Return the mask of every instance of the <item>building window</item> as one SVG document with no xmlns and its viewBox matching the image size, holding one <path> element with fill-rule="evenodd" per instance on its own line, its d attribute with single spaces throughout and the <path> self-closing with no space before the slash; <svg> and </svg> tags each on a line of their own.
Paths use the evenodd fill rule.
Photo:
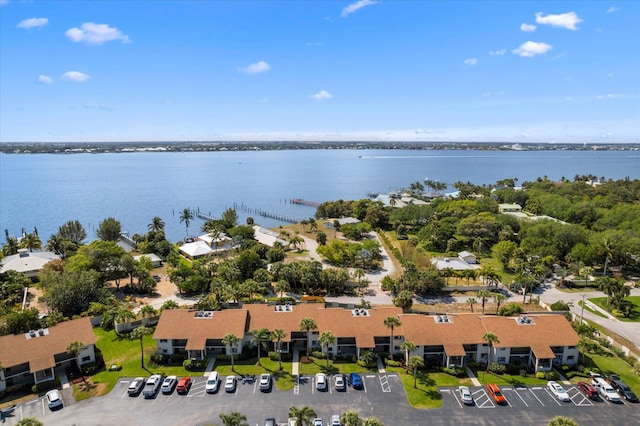
<svg viewBox="0 0 640 426">
<path fill-rule="evenodd" d="M 499 357 L 498 359 L 498 363 L 505 363 L 506 359 L 505 357 Z"/>
<path fill-rule="evenodd" d="M 162 343 L 165 343 L 169 340 L 165 339 L 160 339 L 161 344 Z"/>
<path fill-rule="evenodd" d="M 232 348 L 232 353 L 238 353 L 238 352 L 237 348 Z"/>
<path fill-rule="evenodd" d="M 572 349 L 576 349 L 576 346 L 568 346 L 567 349 L 572 350 Z"/>
<path fill-rule="evenodd" d="M 82 358 L 82 362 L 85 363 L 83 362 L 88 362 L 92 359 L 91 358 L 90 356 L 86 356 Z"/>
<path fill-rule="evenodd" d="M 573 357 L 575 356 L 571 355 L 567 357 L 567 360 L 572 360 L 575 358 Z"/>
</svg>

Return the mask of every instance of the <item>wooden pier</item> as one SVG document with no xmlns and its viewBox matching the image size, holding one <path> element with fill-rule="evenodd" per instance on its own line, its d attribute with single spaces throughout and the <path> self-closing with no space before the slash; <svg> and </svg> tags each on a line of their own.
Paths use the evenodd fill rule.
<svg viewBox="0 0 640 426">
<path fill-rule="evenodd" d="M 318 207 L 323 203 L 318 202 L 305 200 L 300 198 L 295 198 L 290 200 L 290 203 L 314 207 Z"/>
<path fill-rule="evenodd" d="M 271 212 L 260 209 L 251 208 L 243 204 L 240 209 L 244 212 L 269 218 L 278 220 L 283 222 L 294 223 L 298 223 L 302 220 L 295 218 L 275 212 Z"/>
</svg>

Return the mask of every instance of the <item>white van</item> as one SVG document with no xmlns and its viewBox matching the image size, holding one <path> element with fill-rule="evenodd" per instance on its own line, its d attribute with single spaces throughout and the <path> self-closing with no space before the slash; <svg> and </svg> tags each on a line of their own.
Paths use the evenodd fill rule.
<svg viewBox="0 0 640 426">
<path fill-rule="evenodd" d="M 606 381 L 602 376 L 594 376 L 592 379 L 592 384 L 598 391 L 601 397 L 606 400 L 613 402 L 621 402 L 621 398 L 615 389 L 608 383 Z"/>
<path fill-rule="evenodd" d="M 216 371 L 212 371 L 209 375 L 206 384 L 205 388 L 207 393 L 214 393 L 218 391 L 220 380 L 219 373 Z"/>
</svg>

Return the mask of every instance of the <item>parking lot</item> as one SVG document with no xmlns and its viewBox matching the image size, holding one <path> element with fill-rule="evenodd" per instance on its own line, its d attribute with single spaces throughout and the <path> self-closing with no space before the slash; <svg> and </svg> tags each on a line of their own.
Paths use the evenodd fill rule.
<svg viewBox="0 0 640 426">
<path fill-rule="evenodd" d="M 70 389 L 64 390 L 65 408 L 51 412 L 42 398 L 17 407 L 4 423 L 11 426 L 26 417 L 37 417 L 47 425 L 116 425 L 120 424 L 189 425 L 220 423 L 219 414 L 238 411 L 246 415 L 248 424 L 262 426 L 266 417 L 275 417 L 279 424 L 285 424 L 290 406 L 311 407 L 326 423 L 332 415 L 355 409 L 364 417 L 377 416 L 388 426 L 423 424 L 445 425 L 452 424 L 470 424 L 487 425 L 504 424 L 541 425 L 557 414 L 572 417 L 580 424 L 616 425 L 623 424 L 640 424 L 640 404 L 613 404 L 606 401 L 590 401 L 574 386 L 565 386 L 572 401 L 560 402 L 543 386 L 519 387 L 506 386 L 501 388 L 507 402 L 504 406 L 496 405 L 483 387 L 470 387 L 476 404 L 469 406 L 463 405 L 455 388 L 440 388 L 444 406 L 431 410 L 418 410 L 409 406 L 400 378 L 397 374 L 362 374 L 363 389 L 357 390 L 348 385 L 344 391 L 334 389 L 334 378 L 330 376 L 327 391 L 317 391 L 314 376 L 301 376 L 294 388 L 286 391 L 280 391 L 274 385 L 270 392 L 260 392 L 258 380 L 238 380 L 235 392 L 225 392 L 223 376 L 219 391 L 210 395 L 205 392 L 206 377 L 194 377 L 187 395 L 158 393 L 154 398 L 146 399 L 141 395 L 129 396 L 127 390 L 132 379 L 122 378 L 108 395 L 74 403 Z"/>
</svg>

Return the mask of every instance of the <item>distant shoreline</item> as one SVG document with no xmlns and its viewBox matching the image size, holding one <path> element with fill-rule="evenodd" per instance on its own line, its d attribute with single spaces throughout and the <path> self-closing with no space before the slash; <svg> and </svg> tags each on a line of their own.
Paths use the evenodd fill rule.
<svg viewBox="0 0 640 426">
<path fill-rule="evenodd" d="M 466 150 L 491 151 L 640 151 L 640 143 L 524 143 L 470 142 L 29 142 L 16 143 L 6 142 L 0 144 L 0 153 L 9 154 L 71 154 L 90 153 L 94 154 L 107 153 L 160 152 L 206 152 L 251 151 L 304 150 L 324 149 L 329 150 L 364 150 L 369 149 L 392 150 Z"/>
</svg>

